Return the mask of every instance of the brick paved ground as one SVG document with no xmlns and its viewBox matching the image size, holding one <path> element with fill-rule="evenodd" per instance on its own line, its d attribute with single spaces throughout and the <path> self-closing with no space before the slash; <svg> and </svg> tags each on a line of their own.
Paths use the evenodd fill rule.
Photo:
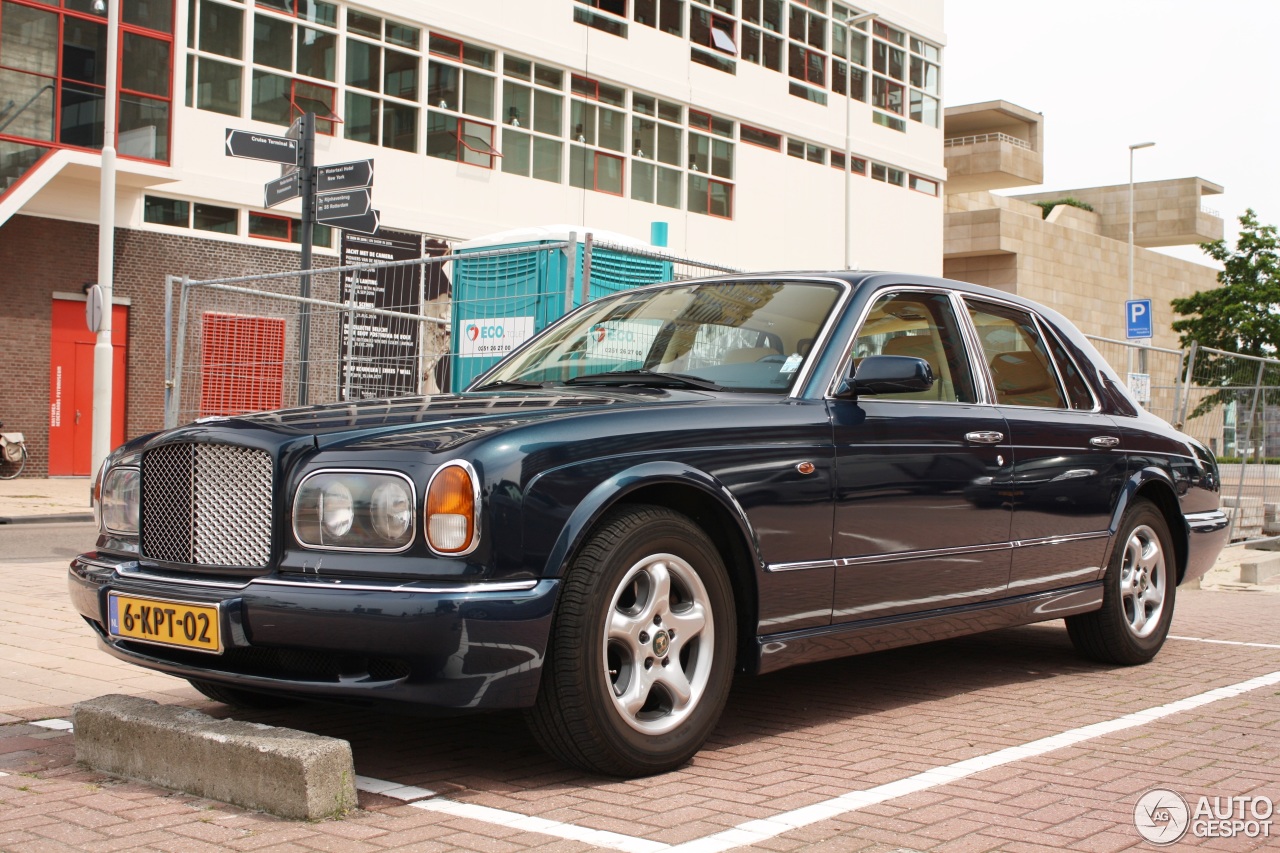
<svg viewBox="0 0 1280 853">
<path fill-rule="evenodd" d="M 242 719 L 281 724 L 350 739 L 360 775 L 430 789 L 447 799 L 673 845 L 949 764 L 1279 671 L 1280 649 L 1171 640 L 1155 663 L 1135 669 L 1107 668 L 1077 659 L 1058 622 L 790 670 L 737 684 L 723 720 L 709 745 L 687 768 L 639 782 L 607 780 L 566 770 L 541 754 L 515 713 L 440 720 L 316 706 L 237 714 Z M 21 585 L 7 566 L 0 596 L 0 721 L 0 812 L 0 850 L 476 850 L 587 850 L 591 845 L 488 822 L 422 810 L 384 796 L 361 793 L 361 810 L 342 820 L 301 824 L 109 777 L 75 766 L 72 735 L 26 722 L 69 717 L 71 702 L 110 692 L 132 693 L 226 715 L 229 709 L 203 700 L 182 682 L 117 663 L 97 650 L 65 601 L 61 562 L 24 567 Z M 1192 801 L 1200 795 L 1263 795 L 1280 800 L 1280 687 L 1271 686 L 1012 763 L 761 840 L 756 849 L 1009 851 L 1154 849 L 1141 842 L 1131 822 L 1136 798 L 1155 786 L 1171 787 Z M 1180 593 L 1174 635 L 1238 642 L 1280 644 L 1280 596 L 1253 592 L 1189 591 Z M 1246 851 L 1280 843 L 1267 839 L 1185 839 L 1180 845 Z"/>
</svg>

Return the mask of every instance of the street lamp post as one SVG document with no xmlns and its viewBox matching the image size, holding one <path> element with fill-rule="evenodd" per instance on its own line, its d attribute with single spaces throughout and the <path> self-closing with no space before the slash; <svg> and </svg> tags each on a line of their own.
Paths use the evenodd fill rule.
<svg viewBox="0 0 1280 853">
<path fill-rule="evenodd" d="M 1135 297 L 1134 288 L 1134 269 L 1135 249 L 1134 226 L 1134 152 L 1139 149 L 1148 148 L 1154 146 L 1156 142 L 1142 142 L 1129 145 L 1129 175 L 1128 198 L 1128 300 L 1132 301 Z M 1133 349 L 1129 347 L 1128 372 L 1133 373 Z"/>
<path fill-rule="evenodd" d="M 93 395 L 91 437 L 92 474 L 96 474 L 111 447 L 113 388 L 113 362 L 112 323 L 116 174 L 116 123 L 118 88 L 118 47 L 120 0 L 97 0 L 94 11 L 106 11 L 107 25 L 103 145 L 101 155 L 98 251 L 98 283 L 102 289 L 103 311 L 101 323 L 95 339 L 93 369 Z"/>
<path fill-rule="evenodd" d="M 852 256 L 852 173 L 851 169 L 852 161 L 851 147 L 852 127 L 852 93 L 848 90 L 851 86 L 851 75 L 846 75 L 846 104 L 845 141 L 844 145 L 845 157 L 844 192 L 844 268 L 851 271 L 854 267 Z M 844 22 L 846 33 L 846 53 L 855 35 L 859 33 L 854 29 L 857 25 L 879 17 L 878 13 L 871 12 L 849 17 Z"/>
</svg>

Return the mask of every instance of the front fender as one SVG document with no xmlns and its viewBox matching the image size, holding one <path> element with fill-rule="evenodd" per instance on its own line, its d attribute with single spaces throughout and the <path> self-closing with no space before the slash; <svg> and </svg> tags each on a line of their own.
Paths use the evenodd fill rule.
<svg viewBox="0 0 1280 853">
<path fill-rule="evenodd" d="M 560 525 L 540 567 L 539 577 L 560 577 L 567 563 L 599 519 L 614 506 L 642 489 L 657 486 L 693 489 L 717 503 L 735 522 L 743 542 L 748 544 L 754 565 L 763 566 L 758 538 L 744 510 L 724 484 L 706 472 L 682 463 L 670 461 L 652 461 L 634 465 L 608 475 L 580 495 Z M 555 494 L 563 500 L 565 487 L 576 482 L 591 482 L 580 469 L 583 465 L 543 473 L 530 483 L 525 496 L 526 506 L 544 504 L 546 496 Z M 538 514 L 538 522 L 526 514 L 525 542 L 532 543 L 546 539 L 547 531 L 530 529 L 546 521 L 546 512 Z M 538 559 L 536 547 L 533 554 L 526 554 L 526 559 Z"/>
</svg>

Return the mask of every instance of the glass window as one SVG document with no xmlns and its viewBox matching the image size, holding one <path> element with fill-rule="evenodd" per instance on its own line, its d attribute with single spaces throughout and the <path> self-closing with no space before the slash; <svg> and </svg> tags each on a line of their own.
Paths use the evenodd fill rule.
<svg viewBox="0 0 1280 853">
<path fill-rule="evenodd" d="M 911 189 L 933 196 L 938 195 L 938 182 L 918 176 L 912 175 L 910 178 L 909 185 Z"/>
<path fill-rule="evenodd" d="M 250 114 L 253 119 L 275 124 L 290 125 L 293 118 L 290 100 L 291 92 L 290 80 L 279 75 L 255 69 L 253 73 Z"/>
<path fill-rule="evenodd" d="M 932 127 L 938 127 L 940 115 L 939 100 L 914 89 L 910 91 L 910 119 Z"/>
<path fill-rule="evenodd" d="M 199 203 L 194 203 L 193 208 L 193 227 L 198 230 L 232 234 L 238 233 L 238 211 L 234 208 L 228 208 Z"/>
<path fill-rule="evenodd" d="M 165 225 L 185 228 L 189 226 L 190 206 L 187 201 L 157 197 L 148 195 L 144 197 L 144 221 L 148 223 Z"/>
<path fill-rule="evenodd" d="M 416 56 L 395 50 L 386 49 L 384 59 L 385 66 L 383 92 L 389 95 L 407 100 L 418 100 L 418 60 Z"/>
<path fill-rule="evenodd" d="M 101 86 L 105 85 L 106 43 L 106 24 L 65 16 L 61 49 L 63 78 Z"/>
<path fill-rule="evenodd" d="M 335 80 L 336 35 L 332 33 L 301 27 L 298 31 L 297 46 L 297 59 L 296 72 L 300 74 L 330 81 Z"/>
<path fill-rule="evenodd" d="M 615 18 L 600 14 L 587 8 L 575 7 L 572 12 L 574 21 L 622 38 L 627 37 L 628 27 L 626 23 Z"/>
<path fill-rule="evenodd" d="M 379 140 L 380 116 L 380 100 L 349 91 L 346 95 L 346 109 L 343 128 L 345 138 L 356 141 L 377 144 Z"/>
<path fill-rule="evenodd" d="M 742 37 L 742 50 L 741 54 L 743 59 L 775 71 L 782 71 L 782 49 L 783 41 L 780 37 L 744 25 Z"/>
<path fill-rule="evenodd" d="M 250 212 L 248 216 L 248 232 L 250 236 L 281 241 L 289 241 L 291 237 L 291 223 L 289 218 L 262 213 Z"/>
<path fill-rule="evenodd" d="M 383 127 L 382 144 L 386 147 L 406 151 L 417 151 L 417 128 L 419 112 L 418 108 L 396 103 L 390 100 L 382 103 Z"/>
<path fill-rule="evenodd" d="M 1078 410 L 1091 411 L 1095 406 L 1095 401 L 1087 383 L 1077 367 L 1075 362 L 1068 354 L 1054 331 L 1049 331 L 1048 336 L 1050 347 L 1060 375 L 1063 380 L 1072 408 Z"/>
<path fill-rule="evenodd" d="M 791 77 L 801 80 L 815 86 L 826 86 L 825 56 L 817 51 L 811 50 L 796 42 L 789 42 L 789 62 L 788 71 Z"/>
<path fill-rule="evenodd" d="M 996 399 L 999 404 L 1061 409 L 1068 408 L 1043 340 L 1030 314 L 1009 306 L 966 299 L 966 304 L 982 345 L 984 360 L 988 365 L 995 385 Z"/>
<path fill-rule="evenodd" d="M 623 158 L 586 148 L 573 144 L 570 148 L 570 169 L 569 182 L 571 186 L 617 195 L 623 195 Z"/>
<path fill-rule="evenodd" d="M 377 40 L 382 38 L 383 18 L 349 9 L 347 17 L 347 32 L 365 36 Z"/>
<path fill-rule="evenodd" d="M 0 63 L 8 68 L 48 76 L 55 76 L 57 71 L 59 19 L 56 13 L 37 9 L 5 1 L 0 7 Z M 105 56 L 105 40 L 100 54 Z"/>
<path fill-rule="evenodd" d="M 912 56 L 911 61 L 911 85 L 923 89 L 931 95 L 939 95 L 939 70 L 938 66 L 925 61 L 918 57 Z"/>
<path fill-rule="evenodd" d="M 354 39 L 348 39 L 347 46 L 346 69 L 347 67 L 346 81 L 348 85 L 374 92 L 380 91 L 380 86 L 382 75 L 381 66 L 382 50 L 377 46 Z"/>
<path fill-rule="evenodd" d="M 740 128 L 741 140 L 745 142 L 777 151 L 781 151 L 781 136 L 782 135 L 743 124 Z"/>
<path fill-rule="evenodd" d="M 972 403 L 977 399 L 973 379 L 959 326 L 948 297 L 943 294 L 904 292 L 884 294 L 876 300 L 856 338 L 852 355 L 856 363 L 869 356 L 889 355 L 919 358 L 928 363 L 935 378 L 933 387 L 925 391 L 875 395 L 875 399 Z"/>
<path fill-rule="evenodd" d="M 199 10 L 199 50 L 237 59 L 241 58 L 242 46 L 243 10 L 205 0 L 201 0 Z"/>
<path fill-rule="evenodd" d="M 169 123 L 169 101 L 122 93 L 119 102 L 119 112 L 117 148 L 122 155 L 155 160 L 167 160 L 169 155 L 168 131 Z"/>
<path fill-rule="evenodd" d="M 172 3 L 167 0 L 157 0 L 153 3 L 146 0 L 141 0 L 137 2 L 123 2 L 121 10 L 121 19 L 123 23 L 164 33 L 171 33 L 173 28 L 172 11 Z"/>
<path fill-rule="evenodd" d="M 169 42 L 126 31 L 122 35 L 121 87 L 125 89 L 165 97 L 169 96 L 170 78 L 170 46 Z"/>
<path fill-rule="evenodd" d="M 904 101 L 905 87 L 900 84 L 879 76 L 873 76 L 872 87 L 872 106 L 899 114 L 904 114 L 905 106 Z"/>
<path fill-rule="evenodd" d="M 693 213 L 699 213 L 724 218 L 732 218 L 732 201 L 733 185 L 714 180 L 695 174 L 688 174 L 688 210 Z"/>
<path fill-rule="evenodd" d="M 254 63 L 288 71 L 292 70 L 294 26 L 291 22 L 267 15 L 257 14 L 254 21 L 253 59 Z"/>
</svg>

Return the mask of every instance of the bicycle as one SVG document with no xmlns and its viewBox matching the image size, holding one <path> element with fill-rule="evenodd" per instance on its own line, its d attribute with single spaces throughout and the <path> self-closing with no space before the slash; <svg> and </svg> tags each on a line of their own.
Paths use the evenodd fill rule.
<svg viewBox="0 0 1280 853">
<path fill-rule="evenodd" d="M 25 467 L 28 456 L 23 433 L 13 432 L 6 433 L 0 432 L 0 479 L 6 480 L 15 478 L 21 474 Z M 4 422 L 0 422 L 1 429 Z"/>
</svg>

